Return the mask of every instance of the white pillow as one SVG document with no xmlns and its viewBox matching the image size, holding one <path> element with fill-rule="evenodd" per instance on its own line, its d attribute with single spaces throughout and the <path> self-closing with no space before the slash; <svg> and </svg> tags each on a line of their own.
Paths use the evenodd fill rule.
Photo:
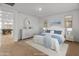
<svg viewBox="0 0 79 59">
<path fill-rule="evenodd" d="M 50 34 L 53 35 L 54 34 L 54 30 L 50 31 Z"/>
</svg>

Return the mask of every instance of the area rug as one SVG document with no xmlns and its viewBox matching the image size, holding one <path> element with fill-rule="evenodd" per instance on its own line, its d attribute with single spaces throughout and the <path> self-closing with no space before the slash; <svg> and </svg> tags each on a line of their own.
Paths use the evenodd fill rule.
<svg viewBox="0 0 79 59">
<path fill-rule="evenodd" d="M 49 56 L 66 56 L 67 51 L 68 47 L 68 44 L 64 43 L 61 47 L 60 45 L 60 50 L 61 51 L 57 52 L 51 49 L 46 48 L 43 46 L 33 42 L 32 40 L 27 40 L 26 43 L 36 49 L 48 55 Z"/>
</svg>

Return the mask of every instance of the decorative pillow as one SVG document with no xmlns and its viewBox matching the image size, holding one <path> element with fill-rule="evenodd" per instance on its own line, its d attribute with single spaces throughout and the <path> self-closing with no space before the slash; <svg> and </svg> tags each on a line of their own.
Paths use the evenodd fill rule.
<svg viewBox="0 0 79 59">
<path fill-rule="evenodd" d="M 50 33 L 50 30 L 46 30 L 46 33 Z"/>
<path fill-rule="evenodd" d="M 54 34 L 62 34 L 62 31 L 58 30 L 54 30 Z"/>
<path fill-rule="evenodd" d="M 50 33 L 52 36 L 54 34 L 54 30 L 51 30 Z"/>
</svg>

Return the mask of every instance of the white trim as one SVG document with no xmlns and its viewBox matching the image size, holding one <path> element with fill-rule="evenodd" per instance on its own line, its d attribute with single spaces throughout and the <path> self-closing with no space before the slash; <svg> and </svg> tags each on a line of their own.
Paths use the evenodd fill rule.
<svg viewBox="0 0 79 59">
<path fill-rule="evenodd" d="M 14 42 L 17 42 L 18 40 L 19 39 L 15 39 L 14 37 Z"/>
</svg>

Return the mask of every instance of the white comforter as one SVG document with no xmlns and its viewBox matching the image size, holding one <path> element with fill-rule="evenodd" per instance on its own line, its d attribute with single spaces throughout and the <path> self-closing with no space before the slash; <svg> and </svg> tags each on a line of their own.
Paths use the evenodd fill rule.
<svg viewBox="0 0 79 59">
<path fill-rule="evenodd" d="M 47 36 L 35 35 L 33 39 L 35 43 L 40 44 L 40 45 L 44 45 L 45 46 L 46 44 L 47 48 L 49 48 L 48 46 L 50 46 L 50 49 L 53 49 L 56 50 L 58 53 L 60 49 L 60 45 L 58 41 L 56 38 L 52 38 L 52 37 L 50 37 L 49 35 L 46 35 Z M 50 38 L 50 39 L 45 39 L 45 37 Z M 64 38 L 62 37 L 64 43 Z M 45 42 L 45 41 L 47 41 Z M 47 45 L 49 45 L 47 46 Z M 49 42 L 48 41 L 49 41 Z"/>
</svg>

